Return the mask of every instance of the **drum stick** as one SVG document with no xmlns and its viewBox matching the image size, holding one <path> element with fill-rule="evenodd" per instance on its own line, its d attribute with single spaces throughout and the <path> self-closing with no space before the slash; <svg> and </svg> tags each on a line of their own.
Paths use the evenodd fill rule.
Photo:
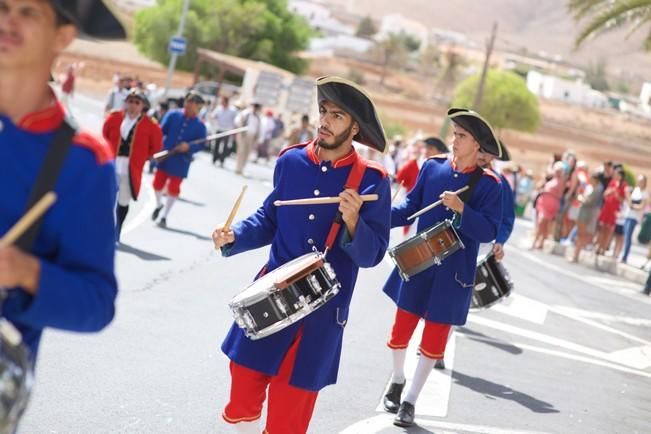
<svg viewBox="0 0 651 434">
<path fill-rule="evenodd" d="M 419 216 L 437 206 L 438 206 L 443 203 L 442 199 L 433 203 L 413 214 L 406 219 L 410 220 L 413 219 Z M 465 186 L 458 190 L 454 191 L 454 194 L 459 194 L 465 191 L 470 187 L 466 185 L 467 186 Z"/>
<path fill-rule="evenodd" d="M 244 194 L 247 188 L 247 185 L 243 185 L 241 192 L 234 205 L 222 229 L 223 232 L 226 232 L 230 230 L 230 227 L 236 214 L 242 200 Z"/>
<path fill-rule="evenodd" d="M 391 197 L 391 202 L 393 202 L 396 198 L 398 195 L 398 194 L 402 188 L 404 183 L 404 179 L 403 181 L 401 181 L 397 188 L 397 189 L 394 194 L 392 198 Z"/>
<path fill-rule="evenodd" d="M 285 200 L 278 200 L 274 201 L 274 206 L 299 205 L 307 205 L 330 204 L 339 203 L 342 199 L 339 197 L 323 197 L 321 198 L 309 198 L 305 199 Z M 361 195 L 360 197 L 364 202 L 369 201 L 373 201 L 378 200 L 378 194 L 367 194 L 365 195 Z"/>
<path fill-rule="evenodd" d="M 57 198 L 56 194 L 51 191 L 41 197 L 18 221 L 0 240 L 0 248 L 7 247 L 11 245 L 39 219 L 51 206 L 55 202 Z"/>
</svg>

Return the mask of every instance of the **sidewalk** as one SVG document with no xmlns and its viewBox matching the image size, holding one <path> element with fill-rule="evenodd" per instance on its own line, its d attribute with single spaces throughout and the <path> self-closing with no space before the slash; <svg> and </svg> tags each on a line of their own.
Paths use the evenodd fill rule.
<svg viewBox="0 0 651 434">
<path fill-rule="evenodd" d="M 647 281 L 649 270 L 640 268 L 646 263 L 646 255 L 648 250 L 648 246 L 642 245 L 637 242 L 635 233 L 628 259 L 627 264 L 620 263 L 617 259 L 611 256 L 612 252 L 610 251 L 605 255 L 596 256 L 593 251 L 585 251 L 581 252 L 579 263 L 585 266 L 607 273 L 617 275 L 627 280 L 638 283 L 643 287 Z M 545 241 L 543 249 L 545 253 L 561 256 L 568 258 L 573 254 L 574 249 L 574 245 L 566 246 L 549 239 Z M 525 249 L 529 249 L 533 240 L 531 236 L 519 239 L 518 247 Z M 526 219 L 518 218 L 519 225 L 530 227 L 533 231 L 533 225 L 531 221 Z"/>
</svg>

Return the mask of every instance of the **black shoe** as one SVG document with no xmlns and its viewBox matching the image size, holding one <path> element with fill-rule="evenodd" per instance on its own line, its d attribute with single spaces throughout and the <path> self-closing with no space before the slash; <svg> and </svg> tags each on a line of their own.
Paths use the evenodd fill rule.
<svg viewBox="0 0 651 434">
<path fill-rule="evenodd" d="M 167 227 L 166 218 L 163 217 L 158 223 L 158 226 L 162 228 L 166 228 Z"/>
<path fill-rule="evenodd" d="M 444 370 L 445 368 L 445 363 L 443 359 L 437 359 L 434 366 L 435 369 Z"/>
<path fill-rule="evenodd" d="M 401 384 L 395 383 L 391 383 L 386 394 L 383 399 L 383 405 L 385 410 L 390 413 L 397 413 L 400 406 L 400 400 L 402 392 L 406 383 L 406 381 Z"/>
<path fill-rule="evenodd" d="M 158 218 L 159 214 L 163 207 L 163 205 L 160 206 L 155 208 L 155 209 L 152 214 L 152 220 L 154 220 L 154 221 Z"/>
<path fill-rule="evenodd" d="M 406 401 L 401 404 L 393 423 L 395 426 L 404 427 L 410 427 L 414 425 L 415 411 L 414 405 Z"/>
</svg>

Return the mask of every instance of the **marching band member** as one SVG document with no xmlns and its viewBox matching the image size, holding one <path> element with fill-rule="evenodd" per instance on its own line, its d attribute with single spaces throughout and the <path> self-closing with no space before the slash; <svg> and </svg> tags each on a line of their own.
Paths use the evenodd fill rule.
<svg viewBox="0 0 651 434">
<path fill-rule="evenodd" d="M 163 135 L 163 149 L 173 151 L 165 160 L 158 163 L 153 182 L 153 186 L 156 196 L 156 207 L 152 215 L 152 220 L 157 220 L 161 211 L 163 211 L 159 226 L 167 227 L 167 216 L 179 195 L 182 181 L 188 176 L 189 168 L 193 160 L 193 154 L 199 151 L 205 147 L 205 143 L 195 143 L 190 146 L 189 142 L 206 138 L 207 130 L 205 125 L 198 117 L 201 108 L 205 101 L 197 91 L 190 91 L 185 96 L 183 110 L 174 110 L 167 112 L 161 123 Z M 167 185 L 165 208 L 163 210 L 163 191 Z"/>
<path fill-rule="evenodd" d="M 279 155 L 274 172 L 274 188 L 257 212 L 233 226 L 232 230 L 219 226 L 213 234 L 216 247 L 221 247 L 224 257 L 271 244 L 270 258 L 258 276 L 317 248 L 322 250 L 337 213 L 337 205 L 317 205 L 274 208 L 273 201 L 318 196 L 340 196 L 338 208 L 344 226 L 327 254 L 327 260 L 333 267 L 342 286 L 338 294 L 324 305 L 306 317 L 277 333 L 255 341 L 247 339 L 242 330 L 233 324 L 221 348 L 230 359 L 231 383 L 230 400 L 223 413 L 223 418 L 244 433 L 259 433 L 258 424 L 267 388 L 269 396 L 266 434 L 303 434 L 307 431 L 319 390 L 336 382 L 340 358 L 343 332 L 359 267 L 372 267 L 381 261 L 387 248 L 389 235 L 390 191 L 388 176 L 381 166 L 362 159 L 352 145 L 353 140 L 383 152 L 387 146 L 384 132 L 373 103 L 364 90 L 353 82 L 336 77 L 321 77 L 317 82 L 320 123 L 317 140 L 288 147 Z M 359 194 L 379 194 L 379 201 L 363 203 Z"/>
<path fill-rule="evenodd" d="M 125 38 L 124 29 L 101 1 L 87 0 L 0 0 L 0 177 L 3 187 L 3 199 L 0 208 L 0 234 L 5 234 L 43 191 L 54 190 L 59 200 L 13 245 L 0 248 L 0 288 L 8 289 L 2 307 L 2 317 L 14 325 L 22 335 L 22 342 L 29 348 L 31 359 L 35 361 L 42 332 L 45 327 L 82 332 L 100 331 L 113 319 L 117 286 L 114 272 L 115 228 L 113 216 L 116 193 L 115 169 L 111 161 L 111 152 L 106 142 L 74 128 L 65 119 L 64 108 L 48 85 L 50 72 L 57 58 L 74 39 L 78 32 L 94 38 Z"/>
<path fill-rule="evenodd" d="M 402 203 L 393 207 L 391 214 L 391 227 L 402 226 L 409 223 L 408 216 L 441 198 L 443 206 L 437 207 L 419 217 L 418 232 L 446 219 L 451 219 L 465 247 L 446 258 L 442 263 L 413 276 L 406 282 L 401 279 L 397 269 L 392 272 L 384 287 L 384 291 L 398 306 L 388 345 L 392 349 L 393 375 L 383 402 L 386 410 L 396 414 L 394 425 L 405 427 L 413 425 L 417 398 L 437 359 L 443 358 L 450 326 L 464 324 L 468 314 L 474 282 L 479 242 L 490 242 L 495 239 L 501 218 L 501 194 L 499 178 L 491 171 L 483 170 L 477 166 L 479 151 L 500 156 L 500 148 L 490 125 L 477 113 L 468 109 L 452 108 L 447 112 L 454 125 L 453 153 L 450 157 L 443 155 L 431 158 L 423 164 L 416 184 Z M 421 355 L 409 390 L 402 402 L 400 398 L 405 384 L 404 364 L 407 346 L 418 322 L 422 318 L 426 321 L 419 349 Z M 453 192 L 468 184 L 471 188 L 460 196 Z"/>
<path fill-rule="evenodd" d="M 122 227 L 127 215 L 131 199 L 137 200 L 140 189 L 144 163 L 162 148 L 162 132 L 159 124 L 146 114 L 149 102 L 144 92 L 134 88 L 127 96 L 124 110 L 116 110 L 110 113 L 103 124 L 103 136 L 109 142 L 116 157 L 116 171 L 118 179 L 118 202 L 116 210 L 117 234 L 117 241 L 119 241 Z"/>
</svg>

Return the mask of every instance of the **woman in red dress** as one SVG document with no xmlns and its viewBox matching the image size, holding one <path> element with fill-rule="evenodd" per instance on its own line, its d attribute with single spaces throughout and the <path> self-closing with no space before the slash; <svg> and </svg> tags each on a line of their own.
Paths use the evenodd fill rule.
<svg viewBox="0 0 651 434">
<path fill-rule="evenodd" d="M 596 254 L 601 255 L 608 249 L 615 227 L 617 214 L 623 200 L 626 196 L 626 184 L 624 180 L 624 174 L 622 170 L 617 170 L 604 193 L 604 200 L 598 220 L 599 227 L 598 227 L 596 244 L 597 248 Z"/>
</svg>

